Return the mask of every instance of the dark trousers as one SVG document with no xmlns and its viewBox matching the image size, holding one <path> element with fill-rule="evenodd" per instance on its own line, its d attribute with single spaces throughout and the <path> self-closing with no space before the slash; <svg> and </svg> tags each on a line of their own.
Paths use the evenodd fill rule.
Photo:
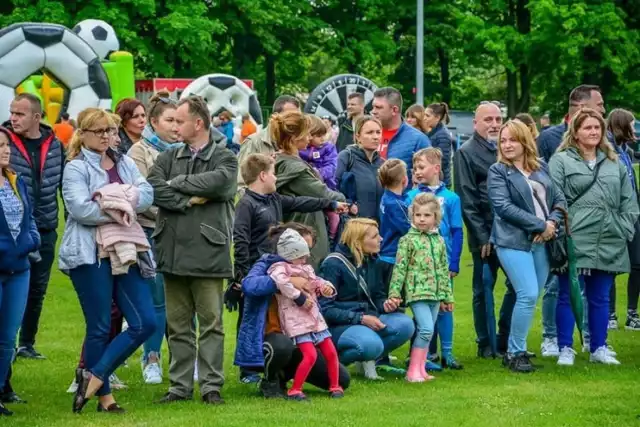
<svg viewBox="0 0 640 427">
<path fill-rule="evenodd" d="M 280 381 L 283 386 L 294 377 L 298 366 L 302 360 L 302 353 L 287 336 L 277 333 L 272 333 L 264 336 L 263 349 L 263 353 L 265 358 L 264 371 L 264 376 L 266 380 L 271 382 Z M 330 389 L 328 368 L 322 354 L 318 354 L 317 359 L 306 380 L 307 383 L 322 389 L 326 390 Z M 339 366 L 339 384 L 343 389 L 347 389 L 350 383 L 350 376 L 346 368 L 341 363 Z"/>
<path fill-rule="evenodd" d="M 39 250 L 41 258 L 40 262 L 31 262 L 31 274 L 30 278 L 28 299 L 23 318 L 19 338 L 19 347 L 34 347 L 44 300 L 50 277 L 52 265 L 55 257 L 55 249 L 57 238 L 57 232 L 54 230 L 49 231 L 39 230 L 41 238 L 41 246 Z"/>
<path fill-rule="evenodd" d="M 487 313 L 485 303 L 485 289 L 483 281 L 483 261 L 480 252 L 472 252 L 473 264 L 473 277 L 472 281 L 473 293 L 473 312 L 474 324 L 477 336 L 478 347 L 483 348 L 490 345 L 489 335 L 487 325 Z M 498 350 L 503 352 L 507 350 L 508 337 L 511 326 L 511 319 L 516 300 L 516 294 L 508 278 L 506 281 L 507 292 L 505 293 L 499 315 L 497 337 Z M 493 247 L 491 254 L 487 260 L 493 276 L 493 288 L 494 290 L 500 263 Z"/>
<path fill-rule="evenodd" d="M 640 293 L 640 269 L 633 267 L 629 275 L 627 286 L 627 310 L 632 311 L 637 310 Z M 616 287 L 614 283 L 610 290 L 609 303 L 609 315 L 616 315 Z"/>
</svg>

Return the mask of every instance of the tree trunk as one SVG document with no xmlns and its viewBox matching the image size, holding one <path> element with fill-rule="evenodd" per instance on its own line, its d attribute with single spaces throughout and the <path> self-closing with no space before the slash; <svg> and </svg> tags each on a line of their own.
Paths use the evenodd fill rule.
<svg viewBox="0 0 640 427">
<path fill-rule="evenodd" d="M 518 107 L 516 113 L 524 112 L 528 112 L 530 105 L 530 85 L 529 70 L 527 64 L 521 64 L 519 68 L 520 92 L 520 96 L 518 102 Z"/>
<path fill-rule="evenodd" d="M 265 74 L 266 96 L 266 104 L 271 105 L 274 103 L 275 99 L 276 82 L 275 63 L 275 59 L 273 55 L 269 53 L 265 53 Z"/>
<path fill-rule="evenodd" d="M 438 48 L 437 53 L 439 60 L 442 91 L 442 101 L 449 105 L 451 102 L 452 93 L 450 85 L 450 72 L 449 68 L 450 64 L 449 58 L 447 52 L 442 48 Z"/>
<path fill-rule="evenodd" d="M 518 89 L 517 72 L 508 70 L 506 71 L 507 79 L 507 113 L 510 118 L 514 118 L 517 113 Z"/>
</svg>

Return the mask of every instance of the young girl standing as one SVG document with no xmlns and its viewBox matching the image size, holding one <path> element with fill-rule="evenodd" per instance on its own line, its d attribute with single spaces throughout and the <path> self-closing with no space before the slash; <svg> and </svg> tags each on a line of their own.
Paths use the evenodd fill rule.
<svg viewBox="0 0 640 427">
<path fill-rule="evenodd" d="M 449 267 L 445 242 L 438 230 L 442 215 L 439 201 L 433 194 L 421 193 L 414 200 L 410 208 L 412 226 L 408 233 L 400 239 L 394 268 L 389 290 L 389 303 L 399 304 L 403 294 L 414 315 L 417 327 L 417 336 L 412 346 L 409 367 L 406 378 L 410 382 L 422 382 L 435 378 L 426 372 L 425 365 L 429 343 L 432 337 L 439 310 L 452 311 L 454 302 L 452 288 L 449 276 Z"/>
</svg>

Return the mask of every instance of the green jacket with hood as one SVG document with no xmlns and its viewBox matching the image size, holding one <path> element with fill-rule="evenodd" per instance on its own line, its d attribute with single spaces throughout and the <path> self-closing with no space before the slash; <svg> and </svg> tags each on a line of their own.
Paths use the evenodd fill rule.
<svg viewBox="0 0 640 427">
<path fill-rule="evenodd" d="M 576 250 L 578 269 L 593 269 L 615 273 L 630 272 L 630 265 L 627 247 L 627 242 L 631 241 L 635 232 L 634 224 L 639 214 L 638 205 L 624 164 L 617 160 L 609 160 L 601 150 L 597 150 L 596 163 L 600 168 L 596 182 L 578 199 L 594 178 L 596 167 L 592 170 L 574 147 L 553 154 L 548 164 L 553 181 L 564 194 L 569 208 L 570 229 Z"/>
</svg>

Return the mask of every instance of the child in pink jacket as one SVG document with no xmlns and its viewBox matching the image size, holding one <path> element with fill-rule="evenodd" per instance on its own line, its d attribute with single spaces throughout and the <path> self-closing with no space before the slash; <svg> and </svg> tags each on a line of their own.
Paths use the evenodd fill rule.
<svg viewBox="0 0 640 427">
<path fill-rule="evenodd" d="M 290 399 L 302 401 L 307 399 L 301 389 L 317 359 L 316 347 L 318 347 L 326 362 L 329 375 L 330 387 L 330 397 L 335 398 L 340 398 L 344 396 L 343 390 L 339 385 L 338 379 L 339 373 L 339 362 L 337 352 L 326 323 L 320 311 L 317 298 L 318 295 L 329 297 L 334 296 L 336 291 L 332 284 L 327 281 L 316 276 L 313 269 L 307 262 L 310 253 L 308 245 L 302 236 L 292 229 L 288 229 L 280 237 L 277 244 L 277 254 L 286 260 L 272 265 L 268 272 L 276 284 L 280 292 L 276 295 L 281 326 L 284 333 L 291 338 L 302 353 L 303 358 L 297 369 L 293 380 L 293 384 L 288 393 Z M 296 289 L 290 281 L 291 277 L 301 277 L 307 279 L 314 289 L 314 293 L 309 295 Z"/>
</svg>

